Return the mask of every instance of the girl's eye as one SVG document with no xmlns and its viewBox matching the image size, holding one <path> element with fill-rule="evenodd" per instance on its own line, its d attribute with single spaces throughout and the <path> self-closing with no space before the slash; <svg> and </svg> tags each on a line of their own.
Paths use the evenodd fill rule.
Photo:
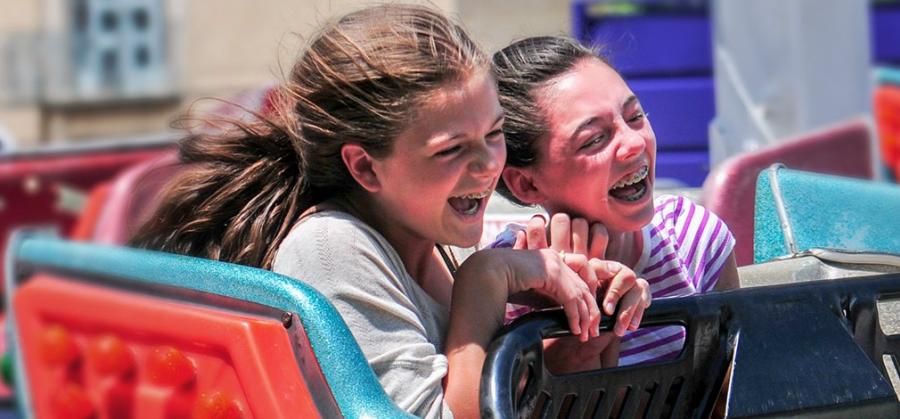
<svg viewBox="0 0 900 419">
<path fill-rule="evenodd" d="M 643 112 L 639 112 L 634 115 L 628 119 L 628 122 L 631 123 L 637 122 L 647 117 L 649 113 Z"/>
<path fill-rule="evenodd" d="M 449 148 L 435 153 L 435 156 L 441 157 L 445 156 L 449 156 L 454 154 L 461 149 L 461 145 L 456 145 L 454 146 Z"/>
<path fill-rule="evenodd" d="M 488 135 L 487 137 L 491 139 L 494 139 L 503 137 L 503 133 L 502 129 L 496 129 L 498 130 L 491 131 Z"/>
<path fill-rule="evenodd" d="M 586 142 L 580 147 L 579 146 L 579 150 L 582 150 L 594 145 L 597 144 L 601 143 L 606 141 L 607 137 L 606 133 L 602 133 L 594 136 Z"/>
</svg>

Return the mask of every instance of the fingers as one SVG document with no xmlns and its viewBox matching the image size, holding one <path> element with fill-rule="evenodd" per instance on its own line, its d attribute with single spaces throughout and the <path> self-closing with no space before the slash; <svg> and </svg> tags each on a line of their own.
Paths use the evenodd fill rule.
<svg viewBox="0 0 900 419">
<path fill-rule="evenodd" d="M 634 286 L 636 278 L 632 270 L 616 261 L 601 261 L 594 264 L 597 275 L 599 281 L 603 282 L 607 280 L 607 288 L 604 294 L 602 306 L 603 312 L 609 315 L 613 314 L 616 306 L 623 295 Z"/>
<path fill-rule="evenodd" d="M 583 255 L 588 255 L 588 239 L 589 237 L 588 224 L 586 220 L 582 218 L 574 218 L 571 223 L 571 232 L 572 252 Z"/>
<path fill-rule="evenodd" d="M 548 289 L 562 305 L 566 314 L 572 334 L 577 336 L 585 343 L 589 338 L 598 336 L 601 313 L 596 300 L 595 295 L 585 281 L 567 266 L 562 266 L 561 273 L 555 281 L 550 281 L 556 283 Z M 582 255 L 567 255 L 567 259 L 581 259 L 580 263 L 583 268 L 579 270 L 586 272 L 589 271 L 586 258 Z"/>
<path fill-rule="evenodd" d="M 600 258 L 604 257 L 608 239 L 608 233 L 602 224 L 596 223 L 591 227 L 584 218 L 571 219 L 566 213 L 556 213 L 551 218 L 549 224 L 542 215 L 537 215 L 530 220 L 526 227 L 526 235 L 523 249 L 537 249 L 549 247 L 555 250 L 586 255 L 591 251 L 600 256 L 590 256 Z M 517 238 L 517 244 L 521 241 Z"/>
<path fill-rule="evenodd" d="M 591 316 L 589 312 L 588 305 L 583 299 L 578 299 L 579 308 L 585 314 L 580 318 L 581 322 L 581 329 L 583 333 L 579 334 L 579 339 L 583 342 L 587 341 L 592 333 L 591 328 Z"/>
<path fill-rule="evenodd" d="M 642 278 L 637 278 L 637 285 L 641 287 L 643 291 L 641 298 L 643 305 L 645 309 L 650 307 L 652 303 L 652 295 L 650 291 L 650 287 L 648 282 Z"/>
<path fill-rule="evenodd" d="M 595 299 L 583 289 L 576 293 L 575 298 L 569 298 L 563 305 L 564 311 L 567 317 L 572 334 L 578 336 L 580 341 L 585 342 L 592 337 L 599 336 L 600 311 Z"/>
<path fill-rule="evenodd" d="M 555 250 L 560 251 L 564 251 L 568 253 L 572 252 L 571 240 L 572 236 L 571 224 L 569 216 L 563 213 L 556 213 L 551 217 L 550 224 L 550 247 Z"/>
<path fill-rule="evenodd" d="M 625 332 L 629 330 L 637 330 L 644 311 L 643 302 L 641 301 L 642 295 L 642 290 L 638 287 L 634 287 L 627 292 L 621 300 L 619 314 L 614 327 L 614 333 L 618 336 L 624 336 Z"/>
<path fill-rule="evenodd" d="M 516 232 L 516 240 L 512 249 L 521 250 L 527 249 L 527 236 L 525 231 L 520 230 Z"/>
<path fill-rule="evenodd" d="M 537 215 L 530 219 L 526 227 L 527 249 L 542 249 L 548 247 L 546 233 L 546 220 L 543 216 Z"/>
<path fill-rule="evenodd" d="M 593 223 L 590 227 L 590 244 L 587 255 L 591 258 L 606 259 L 606 252 L 609 240 L 609 235 L 608 231 L 604 225 L 599 223 Z"/>
<path fill-rule="evenodd" d="M 598 259 L 590 259 L 588 262 L 589 267 L 588 269 L 593 275 L 592 279 L 595 281 L 596 288 L 591 289 L 593 293 L 599 301 L 601 297 L 597 294 L 599 289 L 603 287 L 614 274 L 610 274 L 607 267 L 609 262 Z"/>
<path fill-rule="evenodd" d="M 577 218 L 571 219 L 566 213 L 556 213 L 551 217 L 549 234 L 550 238 L 550 247 L 556 250 L 585 255 L 588 255 L 589 227 L 588 222 L 582 218 Z"/>
<path fill-rule="evenodd" d="M 562 306 L 568 320 L 570 330 L 572 334 L 581 337 L 581 326 L 582 314 L 586 314 L 586 311 L 583 311 L 579 305 L 577 300 L 572 300 Z"/>
</svg>

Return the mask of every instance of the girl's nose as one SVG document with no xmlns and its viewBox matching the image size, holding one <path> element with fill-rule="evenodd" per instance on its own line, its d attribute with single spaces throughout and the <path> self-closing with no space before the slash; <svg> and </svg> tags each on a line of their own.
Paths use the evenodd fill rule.
<svg viewBox="0 0 900 419">
<path fill-rule="evenodd" d="M 621 161 L 629 161 L 641 155 L 644 151 L 646 147 L 646 142 L 640 132 L 630 129 L 625 129 L 619 133 L 619 145 L 616 151 L 616 158 Z"/>
<path fill-rule="evenodd" d="M 474 156 L 469 166 L 472 173 L 476 176 L 492 177 L 497 175 L 502 169 L 505 157 L 505 147 L 500 150 L 495 150 L 496 147 L 492 147 L 488 144 L 481 144 L 474 152 Z"/>
</svg>

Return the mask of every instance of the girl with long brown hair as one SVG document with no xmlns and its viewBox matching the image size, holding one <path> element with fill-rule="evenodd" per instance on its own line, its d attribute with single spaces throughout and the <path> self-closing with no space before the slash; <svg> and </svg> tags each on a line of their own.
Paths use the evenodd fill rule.
<svg viewBox="0 0 900 419">
<path fill-rule="evenodd" d="M 136 245 L 271 269 L 309 283 L 326 295 L 341 313 L 388 394 L 404 409 L 425 417 L 478 417 L 478 384 L 488 342 L 502 324 L 507 300 L 513 295 L 532 291 L 554 300 L 565 309 L 573 333 L 584 340 L 598 335 L 599 311 L 595 295 L 602 284 L 604 304 L 631 301 L 620 310 L 638 316 L 650 302 L 645 283 L 628 270 L 612 272 L 604 262 L 543 250 L 493 249 L 474 253 L 458 269 L 443 257 L 442 245 L 473 246 L 480 238 L 485 207 L 501 173 L 506 153 L 502 128 L 504 118 L 487 57 L 458 25 L 428 7 L 385 5 L 360 10 L 324 27 L 295 65 L 281 93 L 281 110 L 255 124 L 237 124 L 234 130 L 220 134 L 198 133 L 181 142 L 181 157 L 186 167 L 151 221 L 137 234 Z"/>
</svg>

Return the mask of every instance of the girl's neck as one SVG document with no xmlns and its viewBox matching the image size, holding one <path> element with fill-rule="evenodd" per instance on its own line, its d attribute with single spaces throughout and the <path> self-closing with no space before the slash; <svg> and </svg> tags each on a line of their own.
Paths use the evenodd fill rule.
<svg viewBox="0 0 900 419">
<path fill-rule="evenodd" d="M 621 232 L 609 231 L 609 239 L 606 252 L 606 259 L 620 262 L 633 269 L 638 262 L 643 250 L 643 236 L 641 230 L 631 231 Z"/>
<path fill-rule="evenodd" d="M 351 214 L 379 232 L 390 244 L 398 254 L 407 272 L 432 298 L 441 303 L 449 306 L 449 288 L 448 284 L 452 284 L 452 276 L 437 251 L 435 242 L 423 238 L 402 227 L 402 222 L 381 216 L 390 212 L 379 206 L 376 201 L 366 196 L 361 191 L 340 198 L 336 198 L 331 200 L 343 210 Z"/>
</svg>

